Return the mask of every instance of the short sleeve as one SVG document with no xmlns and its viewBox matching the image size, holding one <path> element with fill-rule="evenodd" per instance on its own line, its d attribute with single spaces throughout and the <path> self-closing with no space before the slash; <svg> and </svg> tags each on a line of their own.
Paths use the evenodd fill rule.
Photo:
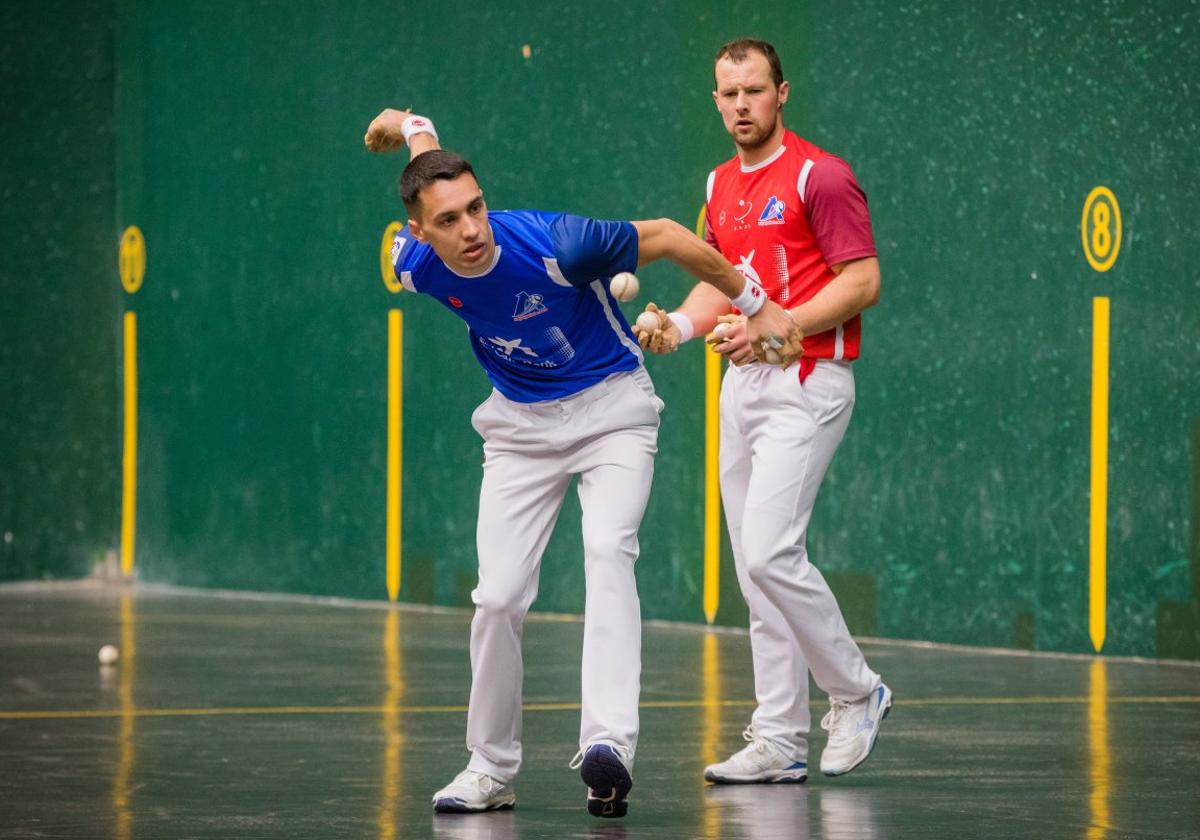
<svg viewBox="0 0 1200 840">
<path fill-rule="evenodd" d="M 390 252 L 390 256 L 395 276 L 407 290 L 413 292 L 417 291 L 412 279 L 414 258 L 417 244 L 405 228 L 395 235 Z"/>
<path fill-rule="evenodd" d="M 561 214 L 552 220 L 549 227 L 550 239 L 559 268 L 565 278 L 577 287 L 585 287 L 595 280 L 607 278 L 624 271 L 633 271 L 637 268 L 638 250 L 638 239 L 636 230 L 630 222 L 597 220 L 568 214 Z"/>
<path fill-rule="evenodd" d="M 866 197 L 847 162 L 833 155 L 824 155 L 817 160 L 808 176 L 803 196 L 811 230 L 828 266 L 877 255 Z"/>
</svg>

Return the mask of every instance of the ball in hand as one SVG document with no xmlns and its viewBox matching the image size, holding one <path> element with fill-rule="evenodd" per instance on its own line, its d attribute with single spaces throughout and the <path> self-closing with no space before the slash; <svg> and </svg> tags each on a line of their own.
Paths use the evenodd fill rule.
<svg viewBox="0 0 1200 840">
<path fill-rule="evenodd" d="M 658 316 L 651 312 L 643 312 L 637 316 L 635 323 L 638 328 L 647 332 L 652 332 L 660 327 L 660 322 Z"/>
<path fill-rule="evenodd" d="M 640 284 L 637 276 L 630 272 L 620 272 L 612 277 L 610 284 L 610 292 L 619 302 L 628 302 L 632 300 L 639 294 Z"/>
</svg>

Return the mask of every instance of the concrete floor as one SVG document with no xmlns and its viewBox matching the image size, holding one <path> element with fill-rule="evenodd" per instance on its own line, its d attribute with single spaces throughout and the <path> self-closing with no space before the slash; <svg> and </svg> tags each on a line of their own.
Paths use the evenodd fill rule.
<svg viewBox="0 0 1200 840">
<path fill-rule="evenodd" d="M 645 629 L 642 729 L 629 817 L 605 822 L 587 816 L 582 783 L 566 765 L 576 750 L 581 623 L 534 616 L 526 627 L 525 761 L 515 811 L 475 816 L 434 816 L 428 797 L 463 767 L 469 613 L 291 599 L 255 599 L 198 592 L 82 584 L 0 586 L 0 838 L 438 838 L 458 840 L 561 838 L 748 838 L 1182 838 L 1200 835 L 1200 667 L 1174 663 L 1017 655 L 865 642 L 864 653 L 897 694 L 872 759 L 848 776 L 832 779 L 815 774 L 805 785 L 712 787 L 701 781 L 702 766 L 738 748 L 752 708 L 749 641 L 744 634 L 652 625 Z M 100 667 L 95 654 L 104 642 L 118 645 L 123 655 L 115 666 Z M 815 766 L 825 734 L 814 730 L 809 761 Z M 814 706 L 814 725 L 826 709 L 823 698 Z"/>
</svg>

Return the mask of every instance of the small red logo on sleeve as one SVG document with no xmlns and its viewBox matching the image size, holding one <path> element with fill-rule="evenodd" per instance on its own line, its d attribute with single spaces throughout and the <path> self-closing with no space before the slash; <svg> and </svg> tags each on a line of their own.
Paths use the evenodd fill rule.
<svg viewBox="0 0 1200 840">
<path fill-rule="evenodd" d="M 463 302 L 458 298 L 454 296 L 450 296 L 447 301 L 454 307 L 460 310 L 463 306 Z"/>
</svg>

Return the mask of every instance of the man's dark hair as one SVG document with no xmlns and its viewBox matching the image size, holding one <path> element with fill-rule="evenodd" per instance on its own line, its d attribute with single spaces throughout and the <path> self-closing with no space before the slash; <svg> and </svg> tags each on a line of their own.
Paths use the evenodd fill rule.
<svg viewBox="0 0 1200 840">
<path fill-rule="evenodd" d="M 439 149 L 422 152 L 411 160 L 402 173 L 399 184 L 402 201 L 410 216 L 419 216 L 421 210 L 419 197 L 420 191 L 437 180 L 453 180 L 464 174 L 474 175 L 474 171 L 470 163 L 455 153 Z"/>
<path fill-rule="evenodd" d="M 723 58 L 727 58 L 734 63 L 741 63 L 746 60 L 750 51 L 757 51 L 765 57 L 769 65 L 774 85 L 778 88 L 784 80 L 780 59 L 773 46 L 768 42 L 762 40 L 747 38 L 740 38 L 727 43 L 720 48 L 714 59 L 714 64 Z"/>
</svg>

